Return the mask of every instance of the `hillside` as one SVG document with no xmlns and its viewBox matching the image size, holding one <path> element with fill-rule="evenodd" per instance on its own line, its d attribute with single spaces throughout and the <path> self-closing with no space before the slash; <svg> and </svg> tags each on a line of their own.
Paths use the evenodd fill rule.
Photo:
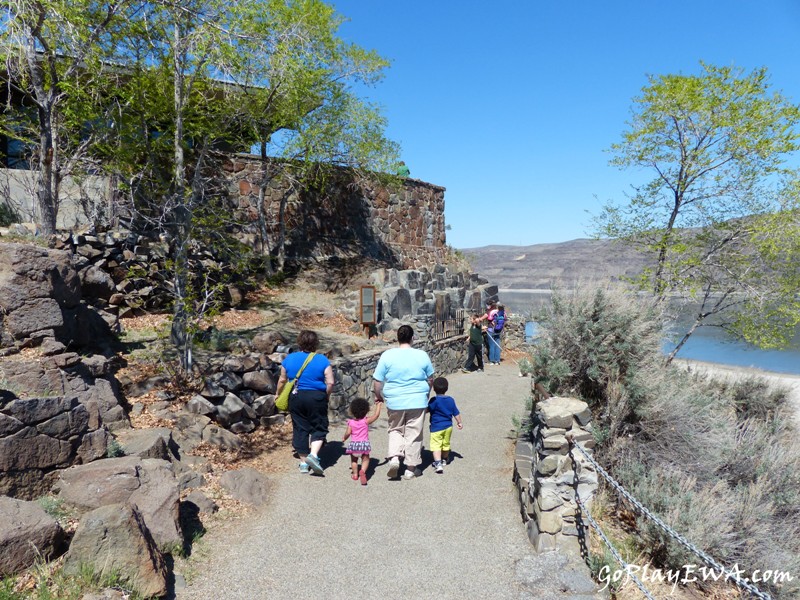
<svg viewBox="0 0 800 600">
<path fill-rule="evenodd" d="M 501 288 L 522 289 L 548 289 L 554 286 L 571 287 L 576 282 L 617 280 L 623 277 L 631 277 L 641 272 L 648 262 L 646 255 L 609 240 L 579 239 L 561 243 L 523 246 L 495 245 L 462 249 L 473 268 Z"/>
</svg>

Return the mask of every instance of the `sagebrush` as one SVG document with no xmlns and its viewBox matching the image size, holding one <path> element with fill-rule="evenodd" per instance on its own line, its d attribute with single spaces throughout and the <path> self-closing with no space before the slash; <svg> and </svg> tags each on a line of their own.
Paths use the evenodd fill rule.
<svg viewBox="0 0 800 600">
<path fill-rule="evenodd" d="M 800 442 L 786 392 L 757 377 L 718 380 L 678 365 L 666 365 L 661 349 L 663 324 L 658 306 L 629 293 L 608 289 L 583 290 L 566 293 L 554 292 L 552 306 L 537 316 L 542 334 L 531 355 L 535 377 L 553 394 L 578 396 L 592 406 L 598 457 L 619 481 L 648 508 L 706 552 L 728 566 L 736 564 L 746 571 L 774 569 L 800 574 Z M 674 569 L 700 561 L 649 521 L 639 517 L 636 528 L 643 548 L 657 566 Z M 762 584 L 776 598 L 796 598 L 800 590 L 800 577 L 777 585 Z"/>
</svg>

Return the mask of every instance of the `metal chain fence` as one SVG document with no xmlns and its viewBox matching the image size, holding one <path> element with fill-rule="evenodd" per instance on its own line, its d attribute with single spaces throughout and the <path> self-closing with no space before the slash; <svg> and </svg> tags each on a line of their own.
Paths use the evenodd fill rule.
<svg viewBox="0 0 800 600">
<path fill-rule="evenodd" d="M 643 515 L 651 520 L 668 535 L 677 541 L 685 548 L 717 571 L 723 574 L 726 580 L 731 579 L 742 589 L 746 590 L 754 597 L 764 600 L 772 600 L 770 595 L 760 590 L 749 582 L 741 578 L 736 570 L 725 567 L 665 523 L 640 502 L 619 483 L 578 444 L 569 439 L 570 447 L 570 455 L 574 462 L 573 449 L 577 449 L 606 481 L 621 495 L 628 500 L 633 507 Z M 611 544 L 605 535 L 600 532 L 599 527 L 589 513 L 585 511 L 586 516 L 592 526 L 600 535 L 604 542 L 611 548 Z M 627 572 L 649 599 L 653 598 L 627 568 Z M 616 550 L 612 548 L 612 553 L 624 568 L 628 566 Z M 576 493 L 576 500 L 581 508 L 585 510 L 585 506 Z"/>
</svg>

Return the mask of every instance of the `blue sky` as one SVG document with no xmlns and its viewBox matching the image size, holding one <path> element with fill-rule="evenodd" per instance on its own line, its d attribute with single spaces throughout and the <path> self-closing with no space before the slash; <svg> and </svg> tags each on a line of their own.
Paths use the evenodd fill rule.
<svg viewBox="0 0 800 600">
<path fill-rule="evenodd" d="M 382 107 L 389 121 L 389 136 L 399 142 L 413 177 L 446 187 L 446 222 L 452 227 L 447 242 L 458 248 L 498 244 L 523 245 L 564 241 L 587 236 L 591 229 L 591 212 L 597 212 L 602 200 L 622 198 L 630 183 L 642 180 L 644 173 L 611 168 L 607 148 L 619 139 L 630 113 L 631 101 L 646 83 L 646 74 L 698 73 L 700 60 L 750 69 L 767 66 L 773 87 L 800 104 L 800 4 L 799 0 L 725 1 L 690 0 L 562 1 L 409 0 L 403 3 L 374 0 L 333 0 L 338 12 L 350 20 L 339 30 L 344 39 L 375 50 L 392 62 L 384 81 L 365 95 Z"/>
</svg>

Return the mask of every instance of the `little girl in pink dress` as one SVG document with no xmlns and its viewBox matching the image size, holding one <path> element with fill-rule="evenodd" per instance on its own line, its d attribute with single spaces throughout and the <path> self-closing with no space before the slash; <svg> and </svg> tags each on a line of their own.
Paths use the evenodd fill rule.
<svg viewBox="0 0 800 600">
<path fill-rule="evenodd" d="M 356 398 L 350 403 L 349 412 L 355 418 L 347 420 L 347 428 L 343 437 L 343 442 L 351 438 L 346 451 L 351 457 L 352 480 L 360 480 L 362 485 L 367 485 L 367 471 L 369 464 L 371 449 L 369 438 L 369 425 L 379 418 L 381 412 L 382 402 L 376 402 L 373 414 L 368 417 L 369 409 L 369 401 L 363 398 Z M 359 455 L 361 459 L 361 465 L 360 474 L 358 463 Z"/>
</svg>

